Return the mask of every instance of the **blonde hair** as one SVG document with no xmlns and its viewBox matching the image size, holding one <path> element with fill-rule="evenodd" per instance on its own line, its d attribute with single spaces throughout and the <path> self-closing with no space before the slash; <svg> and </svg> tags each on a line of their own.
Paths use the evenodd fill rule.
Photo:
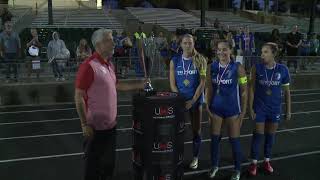
<svg viewBox="0 0 320 180">
<path fill-rule="evenodd" d="M 194 65 L 197 69 L 197 70 L 201 72 L 202 71 L 206 71 L 207 67 L 207 59 L 194 48 L 192 54 L 192 61 Z M 182 36 L 181 41 L 182 43 L 183 39 L 187 38 L 191 38 L 195 43 L 194 38 L 191 34 L 186 34 Z"/>
</svg>

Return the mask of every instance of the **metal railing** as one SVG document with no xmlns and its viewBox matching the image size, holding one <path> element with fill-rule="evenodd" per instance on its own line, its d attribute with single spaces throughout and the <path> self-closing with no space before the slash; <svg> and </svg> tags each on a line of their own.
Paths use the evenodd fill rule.
<svg viewBox="0 0 320 180">
<path fill-rule="evenodd" d="M 60 74 L 58 72 L 58 77 L 54 75 L 54 67 L 59 69 L 64 79 L 73 81 L 75 77 L 81 62 L 74 58 L 54 60 L 54 63 L 48 63 L 48 59 L 44 58 L 24 58 L 26 59 L 6 60 L 0 59 L 0 80 L 12 82 L 18 81 L 19 82 L 48 82 L 57 80 Z M 135 56 L 130 56 L 126 57 L 114 57 L 112 61 L 118 78 L 135 78 L 144 77 L 144 71 L 143 64 L 140 58 Z M 320 56 L 295 56 L 293 57 L 287 56 L 279 59 L 278 62 L 286 65 L 289 63 L 292 74 L 296 72 L 294 66 L 297 67 L 298 74 L 313 73 L 320 73 Z M 168 58 L 167 60 L 156 58 L 148 61 L 146 61 L 146 65 L 150 70 L 150 74 L 151 78 L 161 77 L 162 78 L 168 78 Z M 242 58 L 242 62 L 248 74 L 253 65 L 262 61 L 260 56 L 245 56 Z M 7 75 L 10 75 L 10 79 L 7 79 Z"/>
</svg>

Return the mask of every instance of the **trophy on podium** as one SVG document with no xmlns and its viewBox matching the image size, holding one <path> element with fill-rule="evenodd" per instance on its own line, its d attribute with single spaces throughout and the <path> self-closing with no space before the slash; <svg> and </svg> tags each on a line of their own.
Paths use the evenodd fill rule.
<svg viewBox="0 0 320 180">
<path fill-rule="evenodd" d="M 149 80 L 145 83 L 144 91 L 147 92 L 151 92 L 154 90 L 151 84 L 150 77 L 152 73 L 154 56 L 155 52 L 155 44 L 154 39 L 154 35 L 153 32 L 149 38 L 142 38 L 139 40 L 142 64 L 143 64 L 144 74 L 145 78 Z"/>
</svg>

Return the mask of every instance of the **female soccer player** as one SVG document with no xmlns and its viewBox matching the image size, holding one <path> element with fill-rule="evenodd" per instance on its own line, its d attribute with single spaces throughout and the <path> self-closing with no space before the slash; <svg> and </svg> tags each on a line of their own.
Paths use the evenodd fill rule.
<svg viewBox="0 0 320 180">
<path fill-rule="evenodd" d="M 206 69 L 207 63 L 205 58 L 195 50 L 194 45 L 194 40 L 191 34 L 187 34 L 182 37 L 181 42 L 181 46 L 183 50 L 183 54 L 173 57 L 170 63 L 170 83 L 171 91 L 180 93 L 184 97 L 186 101 L 186 115 L 190 117 L 193 134 L 193 159 L 190 165 L 190 169 L 196 169 L 198 166 L 198 161 L 199 151 L 201 143 L 201 129 L 202 109 L 202 105 L 204 101 L 203 92 L 205 87 L 205 83 Z"/>
<path fill-rule="evenodd" d="M 219 145 L 221 138 L 221 129 L 222 123 L 226 123 L 228 127 L 229 139 L 232 147 L 235 169 L 235 171 L 231 178 L 233 180 L 240 180 L 240 169 L 242 156 L 239 138 L 240 134 L 240 130 L 244 116 L 246 112 L 247 100 L 247 79 L 245 71 L 242 65 L 236 62 L 231 58 L 232 48 L 228 41 L 220 41 L 218 44 L 218 50 L 217 52 L 219 60 L 212 63 L 208 68 L 206 87 L 206 95 L 207 109 L 211 124 L 211 159 L 212 167 L 209 173 L 209 178 L 214 178 L 218 172 L 219 150 Z"/>
<path fill-rule="evenodd" d="M 248 170 L 250 175 L 255 176 L 257 173 L 257 161 L 259 157 L 259 151 L 260 143 L 265 133 L 264 154 L 265 160 L 263 164 L 264 170 L 268 173 L 272 173 L 273 169 L 270 163 L 271 153 L 272 146 L 275 140 L 275 135 L 281 116 L 281 91 L 284 90 L 286 105 L 286 120 L 290 120 L 291 116 L 291 102 L 289 86 L 290 81 L 290 77 L 288 69 L 285 65 L 279 64 L 275 62 L 275 57 L 278 51 L 277 44 L 268 42 L 270 43 L 263 44 L 261 58 L 263 59 L 262 63 L 255 65 L 251 71 L 249 98 L 250 115 L 253 120 L 255 120 L 255 129 L 252 137 L 251 152 L 252 164 L 250 165 Z"/>
</svg>

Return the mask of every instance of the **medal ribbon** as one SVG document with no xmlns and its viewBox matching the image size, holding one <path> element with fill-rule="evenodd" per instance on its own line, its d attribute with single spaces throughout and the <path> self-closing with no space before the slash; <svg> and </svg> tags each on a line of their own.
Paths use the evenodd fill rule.
<svg viewBox="0 0 320 180">
<path fill-rule="evenodd" d="M 183 71 L 186 79 L 187 79 L 188 74 L 190 67 L 192 63 L 190 63 L 187 70 L 185 70 L 185 66 L 184 61 L 185 61 L 182 56 Z"/>
<path fill-rule="evenodd" d="M 277 64 L 275 64 L 273 68 L 273 72 L 272 73 L 271 78 L 269 81 L 267 74 L 266 68 L 265 67 L 265 72 L 267 84 L 267 85 L 270 89 L 272 78 L 273 80 L 273 77 L 276 67 Z"/>
<path fill-rule="evenodd" d="M 217 77 L 217 81 L 218 87 L 220 85 L 222 78 L 226 71 L 230 63 L 230 61 L 225 68 L 219 80 L 220 69 L 220 65 L 221 66 L 219 62 L 219 71 Z"/>
</svg>

